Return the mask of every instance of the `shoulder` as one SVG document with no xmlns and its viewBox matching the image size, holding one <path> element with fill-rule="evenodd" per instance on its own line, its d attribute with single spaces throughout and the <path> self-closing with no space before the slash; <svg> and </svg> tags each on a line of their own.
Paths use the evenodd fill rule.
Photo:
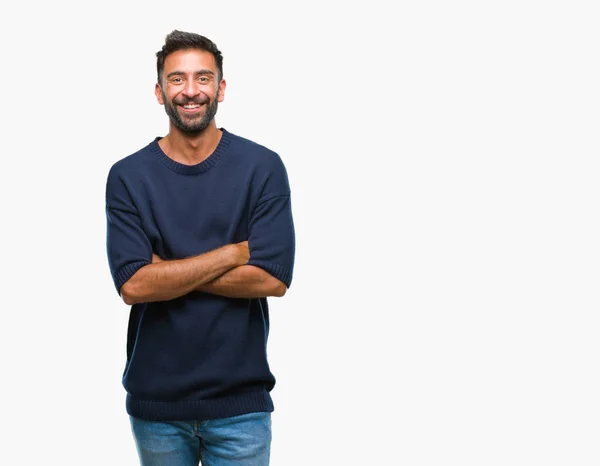
<svg viewBox="0 0 600 466">
<path fill-rule="evenodd" d="M 238 167 L 243 167 L 244 172 L 251 175 L 251 184 L 254 190 L 258 195 L 260 199 L 268 199 L 279 196 L 290 195 L 290 187 L 286 168 L 282 159 L 277 152 L 261 144 L 255 142 L 246 138 L 229 133 L 231 136 L 232 152 L 235 162 Z"/>
<path fill-rule="evenodd" d="M 258 164 L 266 168 L 283 169 L 285 170 L 283 160 L 277 152 L 265 146 L 247 138 L 235 134 L 228 131 L 227 133 L 231 140 L 231 147 L 233 154 L 242 158 L 246 161 L 254 164 Z"/>
<path fill-rule="evenodd" d="M 149 143 L 135 152 L 123 157 L 112 164 L 108 173 L 108 181 L 118 179 L 126 178 L 128 175 L 137 173 L 149 165 L 149 161 L 153 159 L 152 154 L 159 138 L 158 137 Z"/>
</svg>

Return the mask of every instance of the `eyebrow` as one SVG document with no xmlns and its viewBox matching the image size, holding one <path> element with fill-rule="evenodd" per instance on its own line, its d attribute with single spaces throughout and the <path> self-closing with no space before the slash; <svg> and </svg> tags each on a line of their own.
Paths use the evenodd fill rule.
<svg viewBox="0 0 600 466">
<path fill-rule="evenodd" d="M 194 75 L 209 75 L 213 76 L 216 74 L 212 71 L 207 69 L 204 69 L 194 72 Z M 183 76 L 187 74 L 182 71 L 174 71 L 167 74 L 167 79 L 173 76 Z"/>
</svg>

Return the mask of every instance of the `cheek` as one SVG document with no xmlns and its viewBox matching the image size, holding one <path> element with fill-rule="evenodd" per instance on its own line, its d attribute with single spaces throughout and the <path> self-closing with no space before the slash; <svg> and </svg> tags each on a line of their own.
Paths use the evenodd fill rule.
<svg viewBox="0 0 600 466">
<path fill-rule="evenodd" d="M 168 103 L 174 105 L 174 100 L 176 99 L 177 95 L 176 93 L 171 93 L 164 96 L 163 97 L 163 98 L 167 104 Z"/>
</svg>

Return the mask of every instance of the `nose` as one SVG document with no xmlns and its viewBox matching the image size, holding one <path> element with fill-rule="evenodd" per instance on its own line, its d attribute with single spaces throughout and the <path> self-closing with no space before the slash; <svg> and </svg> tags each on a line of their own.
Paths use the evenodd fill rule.
<svg viewBox="0 0 600 466">
<path fill-rule="evenodd" d="M 193 97 L 198 95 L 199 93 L 199 88 L 198 84 L 195 80 L 191 79 L 193 80 L 187 80 L 185 84 L 184 88 L 182 92 L 186 97 Z"/>
</svg>

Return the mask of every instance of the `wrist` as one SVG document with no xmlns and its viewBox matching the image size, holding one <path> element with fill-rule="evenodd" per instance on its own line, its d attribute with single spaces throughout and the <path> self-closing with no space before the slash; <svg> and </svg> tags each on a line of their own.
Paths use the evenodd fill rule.
<svg viewBox="0 0 600 466">
<path fill-rule="evenodd" d="M 244 264 L 245 258 L 243 253 L 240 247 L 236 244 L 232 244 L 225 246 L 227 253 L 228 263 L 232 268 L 237 267 Z"/>
</svg>

